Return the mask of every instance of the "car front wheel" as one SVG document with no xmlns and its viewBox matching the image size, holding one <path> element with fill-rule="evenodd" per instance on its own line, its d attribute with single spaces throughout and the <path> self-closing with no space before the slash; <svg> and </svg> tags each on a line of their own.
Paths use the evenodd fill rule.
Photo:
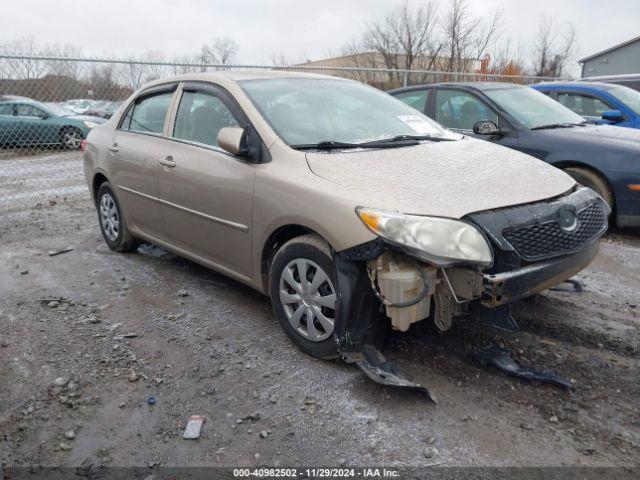
<svg viewBox="0 0 640 480">
<path fill-rule="evenodd" d="M 133 251 L 137 248 L 138 244 L 137 240 L 131 234 L 128 229 L 120 207 L 113 191 L 109 183 L 105 182 L 100 185 L 97 194 L 97 205 L 99 221 L 102 234 L 105 241 L 111 250 L 121 252 Z"/>
<path fill-rule="evenodd" d="M 326 242 L 316 235 L 305 235 L 293 239 L 284 244 L 276 253 L 271 264 L 269 279 L 271 300 L 275 315 L 288 336 L 301 350 L 315 357 L 323 359 L 332 359 L 338 357 L 337 345 L 333 338 L 333 333 L 336 315 L 336 289 L 335 270 L 329 246 Z"/>
</svg>

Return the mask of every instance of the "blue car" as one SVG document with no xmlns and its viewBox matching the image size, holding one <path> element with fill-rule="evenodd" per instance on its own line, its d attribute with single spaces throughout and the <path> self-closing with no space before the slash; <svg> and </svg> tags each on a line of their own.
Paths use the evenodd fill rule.
<svg viewBox="0 0 640 480">
<path fill-rule="evenodd" d="M 612 208 L 612 220 L 620 227 L 640 227 L 640 131 L 590 123 L 580 116 L 540 92 L 528 87 L 506 83 L 476 82 L 472 83 L 447 83 L 412 86 L 389 91 L 392 95 L 435 120 L 445 127 L 464 134 L 523 152 L 545 161 L 565 171 L 579 183 L 595 190 Z"/>
<path fill-rule="evenodd" d="M 640 129 L 640 92 L 625 86 L 600 82 L 555 82 L 532 85 L 535 89 L 544 93 L 586 119 L 599 124 L 605 124 Z"/>
<path fill-rule="evenodd" d="M 14 98 L 0 97 L 0 146 L 8 146 L 13 147 L 53 145 L 69 149 L 79 149 L 82 141 L 87 135 L 91 128 L 107 120 L 102 117 L 78 115 L 57 105 L 43 103 L 20 97 Z"/>
</svg>

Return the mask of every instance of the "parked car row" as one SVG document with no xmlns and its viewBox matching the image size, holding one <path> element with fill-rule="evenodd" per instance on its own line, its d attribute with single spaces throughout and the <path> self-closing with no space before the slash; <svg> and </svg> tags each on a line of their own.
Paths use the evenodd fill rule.
<svg viewBox="0 0 640 480">
<path fill-rule="evenodd" d="M 79 149 L 82 141 L 92 128 L 107 121 L 102 117 L 77 114 L 57 104 L 50 103 L 46 104 L 22 97 L 0 97 L 0 146 L 16 147 L 54 145 L 69 149 Z"/>
<path fill-rule="evenodd" d="M 623 128 L 593 123 L 586 113 L 601 112 L 604 123 L 613 124 L 623 122 L 625 126 L 637 127 L 637 114 L 640 110 L 640 93 L 622 86 L 606 84 L 570 83 L 539 84 L 533 88 L 505 83 L 476 82 L 472 83 L 449 83 L 415 86 L 393 90 L 389 93 L 448 128 L 454 131 L 523 152 L 547 162 L 563 170 L 580 183 L 597 191 L 613 210 L 613 220 L 619 227 L 640 226 L 640 131 L 634 128 Z M 581 99 L 578 103 L 568 103 L 568 99 L 579 95 Z M 586 116 L 581 116 L 566 107 L 563 103 Z"/>
<path fill-rule="evenodd" d="M 61 103 L 61 106 L 77 114 L 81 114 L 100 117 L 108 119 L 112 116 L 122 103 L 123 102 L 117 101 L 84 99 L 74 99 Z"/>
<path fill-rule="evenodd" d="M 556 285 L 583 269 L 594 259 L 612 206 L 621 224 L 639 221 L 638 192 L 624 184 L 640 184 L 638 131 L 590 123 L 552 99 L 531 88 L 505 84 L 439 84 L 394 91 L 390 95 L 351 80 L 292 72 L 218 72 L 184 75 L 153 82 L 139 89 L 109 121 L 89 132 L 83 165 L 105 243 L 114 251 L 134 251 L 140 240 L 147 240 L 232 277 L 269 296 L 282 329 L 303 351 L 320 358 L 342 357 L 355 362 L 370 378 L 385 384 L 418 388 L 380 354 L 388 326 L 406 332 L 412 323 L 430 318 L 442 332 L 451 328 L 454 319 L 472 314 L 506 330 L 516 328 L 509 307 L 511 302 Z M 601 195 L 582 185 L 591 182 Z"/>
</svg>

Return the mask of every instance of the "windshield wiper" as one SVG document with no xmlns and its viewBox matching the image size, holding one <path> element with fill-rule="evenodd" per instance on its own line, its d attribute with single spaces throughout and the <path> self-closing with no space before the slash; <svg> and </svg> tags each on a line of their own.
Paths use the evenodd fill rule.
<svg viewBox="0 0 640 480">
<path fill-rule="evenodd" d="M 331 141 L 323 141 L 313 144 L 305 144 L 291 145 L 292 148 L 302 150 L 311 150 L 315 149 L 320 150 L 350 149 L 361 148 L 391 148 L 415 145 L 419 143 L 417 140 L 408 139 L 401 141 L 394 142 L 392 141 L 377 141 L 358 143 L 349 143 L 330 140 Z"/>
<path fill-rule="evenodd" d="M 532 127 L 531 130 L 553 129 L 560 128 L 571 128 L 577 126 L 585 126 L 587 122 L 585 121 L 586 122 L 574 123 L 556 123 Z"/>
<path fill-rule="evenodd" d="M 386 139 L 382 139 L 364 143 L 364 145 L 376 144 L 383 143 L 390 143 L 415 140 L 416 141 L 421 141 L 425 140 L 437 142 L 442 141 L 453 141 L 456 139 L 450 138 L 442 137 L 427 135 L 413 135 L 403 134 L 390 138 Z"/>
<path fill-rule="evenodd" d="M 316 149 L 323 150 L 342 149 L 365 148 L 392 148 L 417 145 L 421 140 L 438 141 L 453 141 L 454 139 L 424 135 L 399 135 L 391 138 L 355 143 L 342 142 L 330 140 L 331 141 L 323 141 L 313 144 L 306 144 L 292 145 L 291 147 L 297 149 Z"/>
</svg>

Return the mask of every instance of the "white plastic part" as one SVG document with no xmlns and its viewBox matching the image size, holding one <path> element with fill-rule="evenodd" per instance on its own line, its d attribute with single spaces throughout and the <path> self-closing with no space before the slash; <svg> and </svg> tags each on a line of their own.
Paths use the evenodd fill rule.
<svg viewBox="0 0 640 480">
<path fill-rule="evenodd" d="M 438 270 L 425 266 L 423 270 L 427 278 L 427 286 L 425 287 L 424 282 L 415 264 L 395 259 L 391 260 L 378 265 L 377 278 L 380 292 L 385 299 L 394 304 L 408 302 L 418 297 L 424 288 L 428 289 L 427 295 L 418 303 L 409 307 L 402 308 L 386 306 L 386 312 L 394 328 L 401 331 L 407 331 L 411 324 L 429 317 L 431 295 L 435 292 L 436 274 Z"/>
</svg>

